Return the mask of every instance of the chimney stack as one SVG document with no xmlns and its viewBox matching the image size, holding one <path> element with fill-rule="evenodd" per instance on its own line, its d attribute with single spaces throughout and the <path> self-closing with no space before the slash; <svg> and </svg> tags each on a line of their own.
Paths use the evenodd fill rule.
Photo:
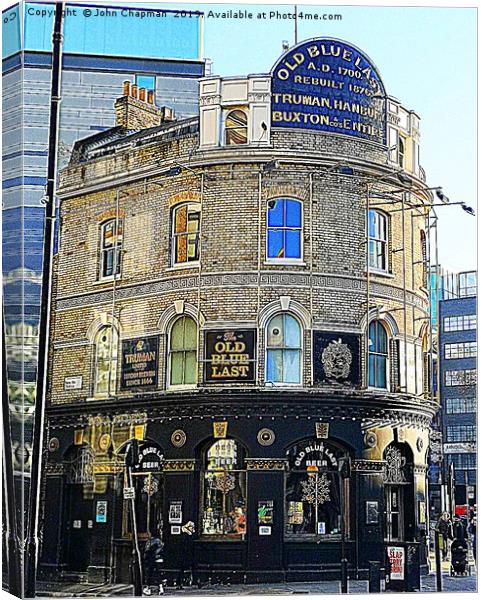
<svg viewBox="0 0 483 600">
<path fill-rule="evenodd" d="M 158 126 L 165 121 L 175 121 L 174 109 L 167 107 L 158 108 L 154 102 L 154 91 L 141 88 L 129 81 L 124 81 L 123 86 L 123 95 L 115 101 L 116 125 L 128 129 L 140 130 Z"/>
</svg>

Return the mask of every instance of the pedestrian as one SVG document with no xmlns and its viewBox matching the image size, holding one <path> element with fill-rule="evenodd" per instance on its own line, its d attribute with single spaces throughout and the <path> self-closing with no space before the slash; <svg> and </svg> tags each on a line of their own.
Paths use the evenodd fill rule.
<svg viewBox="0 0 483 600">
<path fill-rule="evenodd" d="M 143 591 L 143 595 L 151 595 L 152 592 L 151 587 L 157 587 L 160 595 L 164 594 L 164 589 L 162 584 L 160 571 L 163 560 L 163 553 L 164 545 L 160 538 L 156 536 L 150 536 L 145 544 L 143 558 L 145 584 Z"/>
<path fill-rule="evenodd" d="M 449 513 L 444 512 L 440 517 L 436 526 L 437 533 L 441 535 L 443 540 L 443 560 L 447 560 L 448 550 L 448 540 L 452 540 L 453 536 L 452 524 Z"/>
<path fill-rule="evenodd" d="M 469 528 L 468 526 L 468 531 L 471 537 L 472 544 L 473 556 L 476 564 L 477 550 L 477 518 L 478 517 L 474 516 L 470 523 Z"/>
<path fill-rule="evenodd" d="M 453 538 L 459 542 L 466 542 L 467 538 L 467 530 L 466 525 L 462 519 L 458 515 L 454 515 L 453 522 Z"/>
</svg>

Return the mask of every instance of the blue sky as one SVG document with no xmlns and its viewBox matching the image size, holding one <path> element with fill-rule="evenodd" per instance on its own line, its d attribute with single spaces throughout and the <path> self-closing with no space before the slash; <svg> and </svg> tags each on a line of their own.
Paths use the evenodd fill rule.
<svg viewBox="0 0 483 600">
<path fill-rule="evenodd" d="M 366 52 L 379 69 L 389 94 L 399 99 L 405 107 L 414 110 L 421 118 L 421 163 L 426 171 L 428 185 L 441 185 L 451 201 L 463 201 L 476 208 L 477 124 L 477 13 L 475 8 L 426 7 L 315 5 L 298 5 L 299 10 L 310 13 L 336 13 L 342 15 L 342 20 L 298 21 L 298 40 L 319 36 L 337 37 L 354 44 Z M 213 59 L 213 73 L 224 76 L 268 72 L 281 53 L 283 40 L 294 41 L 294 20 L 256 20 L 206 18 L 204 26 L 204 56 Z M 442 265 L 451 270 L 465 270 L 476 268 L 476 219 L 455 206 L 439 209 L 439 258 Z M 140 2 L 141 6 L 192 8 L 207 11 L 248 10 L 253 13 L 274 11 L 293 12 L 292 4 L 250 4 L 166 3 Z M 119 4 L 136 5 L 136 0 L 128 0 Z"/>
</svg>

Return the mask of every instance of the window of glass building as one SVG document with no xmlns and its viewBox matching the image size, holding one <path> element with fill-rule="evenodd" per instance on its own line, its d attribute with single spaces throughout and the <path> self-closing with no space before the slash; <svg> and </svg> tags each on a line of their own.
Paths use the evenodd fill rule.
<svg viewBox="0 0 483 600">
<path fill-rule="evenodd" d="M 455 469 L 476 469 L 476 453 L 462 453 L 458 454 L 447 454 L 447 464 L 453 464 Z"/>
<path fill-rule="evenodd" d="M 289 463 L 289 468 L 285 478 L 285 536 L 292 537 L 332 536 L 341 534 L 343 507 L 346 506 L 345 515 L 346 535 L 350 538 L 349 499 L 350 489 L 349 480 L 345 478 L 341 481 L 338 469 L 338 462 L 345 454 L 342 450 L 329 443 L 318 440 L 305 440 L 295 445 L 287 452 Z M 341 492 L 345 496 L 341 502 Z"/>
<path fill-rule="evenodd" d="M 369 210 L 368 216 L 369 222 L 368 232 L 369 238 L 369 268 L 384 271 L 388 271 L 388 217 L 379 211 L 373 210 Z"/>
<path fill-rule="evenodd" d="M 194 320 L 186 315 L 176 320 L 172 327 L 170 332 L 169 351 L 169 359 L 170 371 L 169 386 L 194 385 L 197 381 L 197 326 Z"/>
<path fill-rule="evenodd" d="M 476 412 L 476 397 L 461 397 L 457 398 L 445 398 L 445 409 L 447 414 L 473 413 Z"/>
<path fill-rule="evenodd" d="M 446 442 L 467 442 L 476 441 L 476 425 L 459 425 L 455 426 L 448 426 L 446 429 Z"/>
<path fill-rule="evenodd" d="M 110 326 L 106 326 L 101 328 L 97 334 L 95 340 L 95 355 L 94 378 L 94 396 L 114 394 L 116 389 L 117 371 L 118 341 L 118 332 Z"/>
<path fill-rule="evenodd" d="M 117 276 L 121 271 L 123 232 L 123 224 L 122 220 L 117 220 L 117 228 L 116 225 L 116 219 L 112 219 L 102 224 L 100 232 L 100 278 L 112 277 L 115 271 Z"/>
<path fill-rule="evenodd" d="M 472 342 L 450 343 L 444 345 L 445 357 L 447 359 L 451 359 L 472 358 L 476 357 L 477 353 L 477 342 L 476 341 Z"/>
<path fill-rule="evenodd" d="M 273 199 L 268 202 L 267 229 L 267 258 L 271 260 L 274 259 L 302 259 L 302 202 L 292 199 Z"/>
<path fill-rule="evenodd" d="M 244 539 L 246 532 L 246 515 L 247 511 L 246 488 L 246 472 L 244 468 L 244 461 L 245 455 L 242 447 L 234 439 L 222 439 L 213 443 L 206 452 L 204 458 L 204 469 L 202 475 L 202 518 L 201 531 L 203 536 L 212 536 L 223 539 Z"/>
<path fill-rule="evenodd" d="M 459 273 L 459 297 L 465 297 L 476 296 L 477 287 L 476 278 L 476 272 L 471 272 Z"/>
<path fill-rule="evenodd" d="M 301 327 L 296 318 L 289 314 L 284 313 L 274 316 L 269 322 L 267 328 L 266 381 L 276 384 L 300 384 L 302 380 L 301 374 L 302 344 L 302 336 Z"/>
<path fill-rule="evenodd" d="M 172 241 L 173 265 L 194 262 L 199 260 L 199 237 L 200 217 L 201 215 L 199 203 L 188 203 L 176 207 L 173 211 Z"/>
<path fill-rule="evenodd" d="M 248 139 L 248 135 L 247 112 L 237 109 L 227 113 L 225 119 L 225 145 L 238 145 L 247 144 Z"/>
<path fill-rule="evenodd" d="M 476 369 L 467 369 L 465 370 L 453 370 L 445 372 L 445 385 L 450 387 L 454 386 L 475 385 L 476 383 Z"/>
<path fill-rule="evenodd" d="M 388 385 L 388 338 L 386 330 L 380 321 L 371 321 L 369 328 L 368 377 L 368 383 L 369 387 L 387 389 Z"/>
<path fill-rule="evenodd" d="M 446 332 L 466 330 L 472 330 L 476 329 L 476 314 L 472 315 L 454 316 L 448 317 L 444 317 L 443 323 L 444 331 Z"/>
</svg>

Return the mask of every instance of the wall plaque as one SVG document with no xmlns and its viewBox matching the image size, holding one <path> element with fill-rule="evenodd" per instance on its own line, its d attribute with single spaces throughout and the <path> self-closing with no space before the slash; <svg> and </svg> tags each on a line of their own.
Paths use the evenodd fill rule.
<svg viewBox="0 0 483 600">
<path fill-rule="evenodd" d="M 211 383 L 242 382 L 253 382 L 255 378 L 255 353 L 256 329 L 251 329 L 227 330 L 206 331 L 205 336 L 205 356 L 204 373 L 205 381 Z"/>
<path fill-rule="evenodd" d="M 158 336 L 152 336 L 127 340 L 123 340 L 122 345 L 121 389 L 144 388 L 155 387 L 157 384 L 157 379 L 159 347 L 159 340 Z"/>
<path fill-rule="evenodd" d="M 313 360 L 314 384 L 332 384 L 336 383 L 350 385 L 360 385 L 360 336 L 355 334 L 319 331 L 314 330 L 313 335 Z"/>
</svg>

